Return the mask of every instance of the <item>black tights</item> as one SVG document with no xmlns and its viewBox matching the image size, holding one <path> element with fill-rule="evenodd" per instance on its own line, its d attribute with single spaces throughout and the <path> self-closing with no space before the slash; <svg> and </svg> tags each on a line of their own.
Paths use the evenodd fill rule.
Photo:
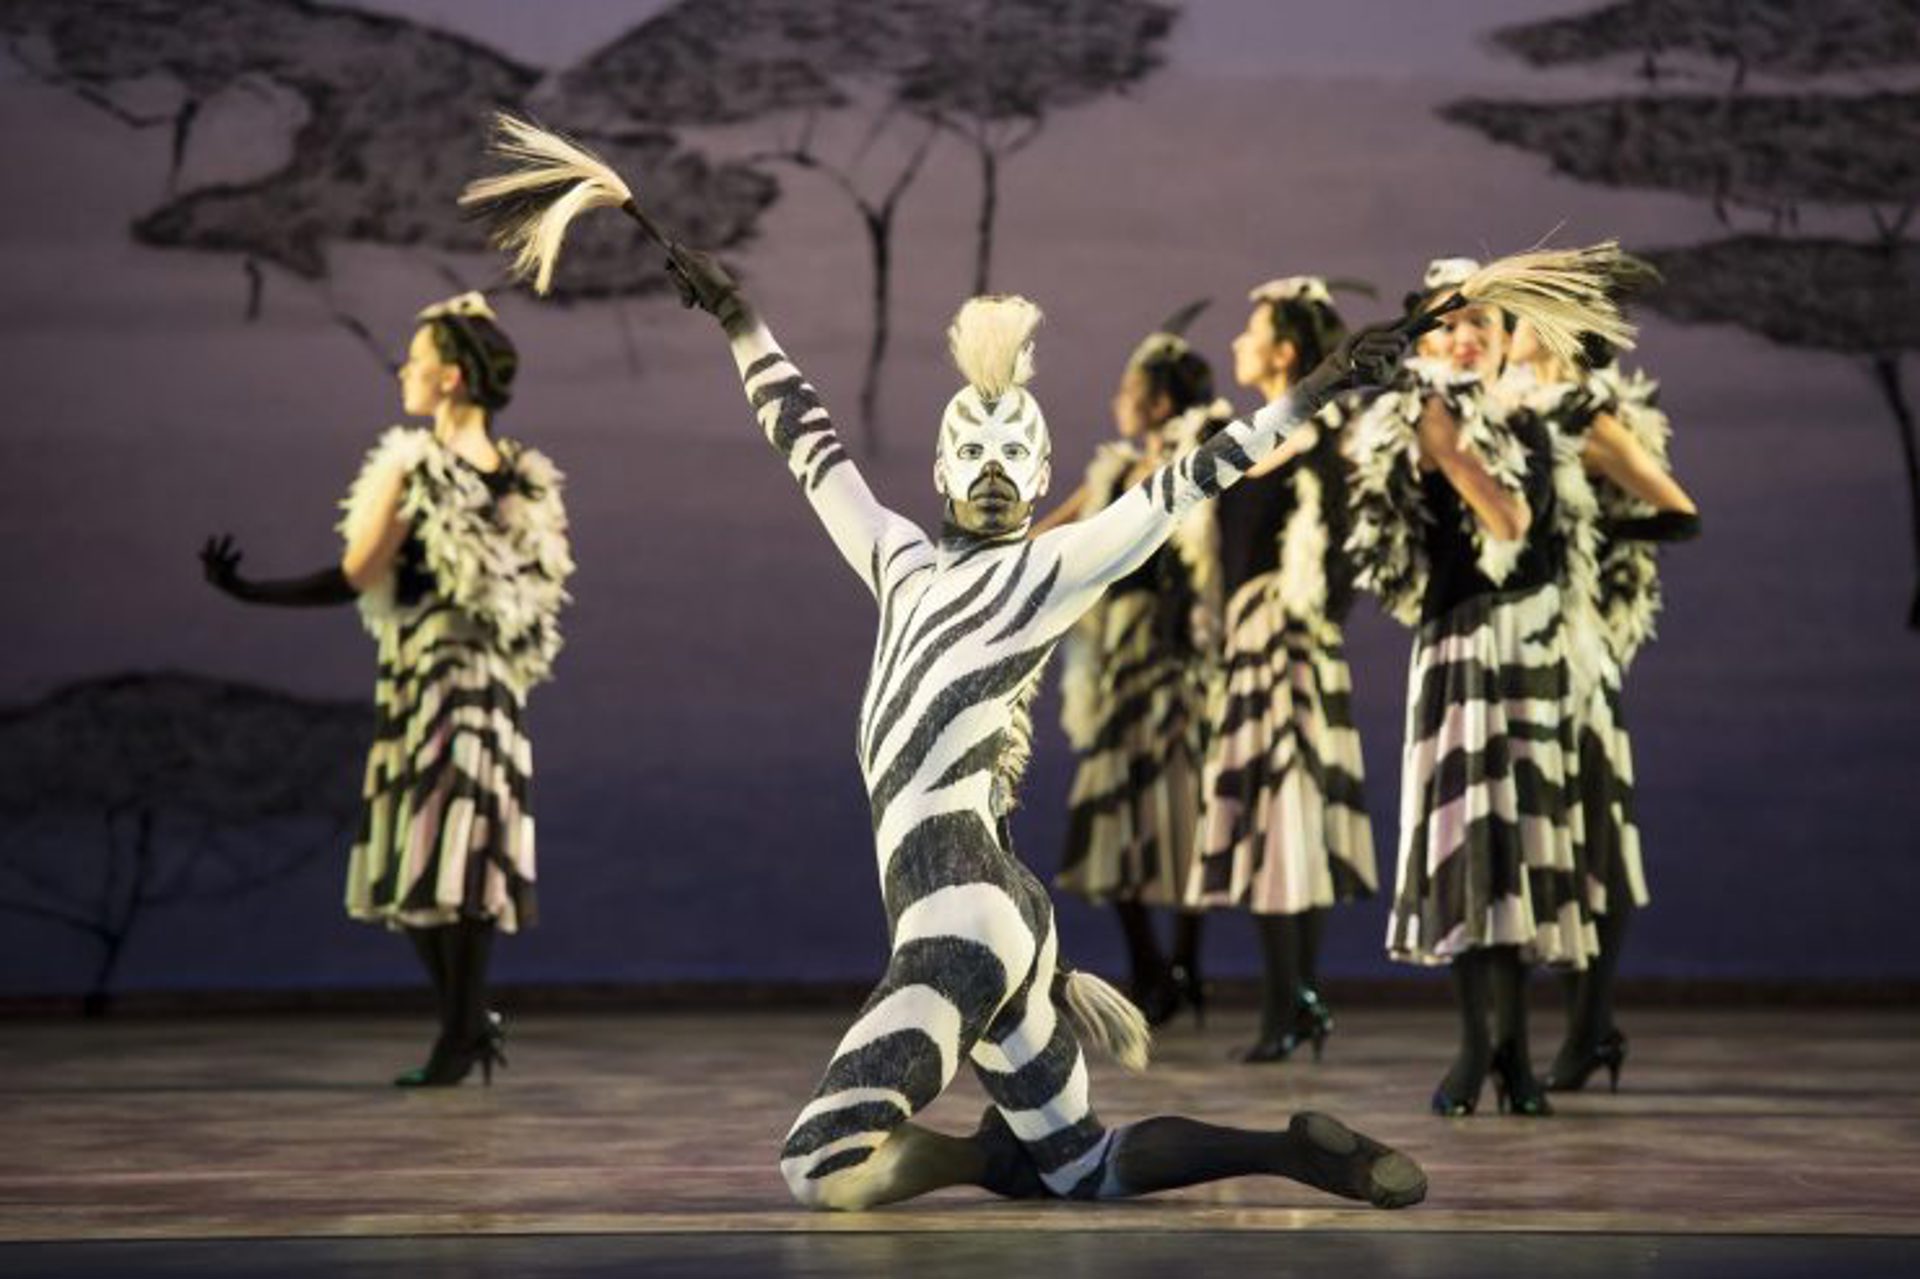
<svg viewBox="0 0 1920 1279">
<path fill-rule="evenodd" d="M 1137 999 L 1164 985 L 1168 978 L 1169 961 L 1162 957 L 1148 907 L 1136 901 L 1118 901 L 1113 904 L 1126 941 L 1131 971 L 1131 989 Z M 1189 974 L 1197 974 L 1199 949 L 1202 933 L 1202 915 L 1197 912 L 1175 912 L 1172 965 Z"/>
<path fill-rule="evenodd" d="M 1261 1033 L 1262 1040 L 1281 1035 L 1293 1028 L 1296 1015 L 1306 993 L 1317 990 L 1317 959 L 1323 937 L 1326 911 L 1312 908 L 1293 915 L 1259 915 L 1255 917 L 1263 954 L 1263 987 Z"/>
<path fill-rule="evenodd" d="M 1571 1074 L 1592 1055 L 1602 1041 L 1615 1031 L 1613 1002 L 1615 982 L 1620 957 L 1629 930 L 1634 908 L 1624 869 L 1617 858 L 1610 870 L 1606 913 L 1595 917 L 1600 949 L 1584 971 L 1569 972 L 1562 978 L 1567 1010 L 1566 1034 L 1556 1057 L 1554 1074 Z"/>
<path fill-rule="evenodd" d="M 1258 1131 L 1221 1127 L 1182 1117 L 1154 1117 L 1116 1131 L 1109 1183 L 1102 1191 L 1102 1198 L 1127 1197 L 1253 1174 L 1279 1175 L 1349 1198 L 1368 1200 L 1381 1207 L 1403 1207 L 1425 1197 L 1426 1177 L 1412 1160 L 1324 1115 L 1308 1112 L 1295 1115 L 1287 1131 Z"/>
<path fill-rule="evenodd" d="M 1516 946 L 1504 945 L 1472 949 L 1456 957 L 1450 967 L 1461 1022 L 1459 1050 L 1440 1087 L 1449 1097 L 1470 1100 L 1476 1096 L 1497 1051 L 1521 1077 L 1512 1081 L 1517 1092 L 1531 1085 L 1527 1008 L 1527 968 Z"/>
<path fill-rule="evenodd" d="M 478 1042 L 486 1028 L 487 974 L 494 931 L 492 920 L 461 920 L 450 925 L 406 929 L 435 992 L 441 1031 L 435 1054 L 466 1049 Z"/>
</svg>

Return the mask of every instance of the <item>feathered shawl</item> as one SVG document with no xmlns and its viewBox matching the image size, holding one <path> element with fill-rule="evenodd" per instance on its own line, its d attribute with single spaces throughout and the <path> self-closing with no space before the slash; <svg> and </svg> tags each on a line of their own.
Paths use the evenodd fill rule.
<svg viewBox="0 0 1920 1279">
<path fill-rule="evenodd" d="M 1350 450 L 1355 466 L 1352 484 L 1353 518 L 1347 542 L 1358 586 L 1375 594 L 1393 617 L 1410 626 L 1418 625 L 1430 571 L 1425 530 L 1434 522 L 1422 495 L 1417 427 L 1428 396 L 1439 396 L 1459 423 L 1461 444 L 1477 458 L 1496 482 L 1516 495 L 1523 494 L 1528 461 L 1523 441 L 1502 425 L 1503 411 L 1491 404 L 1478 376 L 1458 373 L 1442 363 L 1408 360 L 1401 382 L 1373 400 L 1354 423 Z M 1524 548 L 1524 540 L 1503 541 L 1492 537 L 1463 505 L 1459 518 L 1477 550 L 1477 567 L 1497 584 L 1511 574 Z"/>
<path fill-rule="evenodd" d="M 543 454 L 510 440 L 495 441 L 505 475 L 504 491 L 497 496 L 486 478 L 421 427 L 394 427 L 385 432 L 370 452 L 345 501 L 340 528 L 343 534 L 383 480 L 396 470 L 405 475 L 399 511 L 409 524 L 434 582 L 433 593 L 469 618 L 508 666 L 508 673 L 524 690 L 546 680 L 562 644 L 558 614 L 570 599 L 564 584 L 574 570 L 561 491 L 565 478 Z M 359 605 L 366 627 L 376 636 L 425 607 L 396 598 L 396 573 L 391 573 L 360 595 Z"/>
</svg>

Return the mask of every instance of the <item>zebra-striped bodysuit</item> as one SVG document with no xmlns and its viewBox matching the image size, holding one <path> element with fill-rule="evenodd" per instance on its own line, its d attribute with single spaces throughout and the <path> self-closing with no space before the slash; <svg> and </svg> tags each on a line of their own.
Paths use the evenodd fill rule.
<svg viewBox="0 0 1920 1279">
<path fill-rule="evenodd" d="M 864 579 L 879 605 L 879 628 L 858 726 L 858 752 L 869 795 L 892 952 L 888 970 L 837 1048 L 821 1083 L 787 1135 L 780 1168 L 798 1201 L 816 1207 L 865 1207 L 889 1171 L 888 1135 L 941 1093 L 966 1060 L 1054 1193 L 1085 1198 L 1119 1193 L 1105 1169 L 1114 1138 L 1090 1107 L 1086 1067 L 1076 1037 L 1055 1004 L 1057 940 L 1046 890 L 1009 849 L 997 785 L 1004 759 L 1025 750 L 1025 704 L 1055 643 L 1108 584 L 1139 566 L 1169 537 L 1183 509 L 1226 488 L 1278 442 L 1287 414 L 1277 403 L 1163 467 L 1092 518 L 1027 540 L 1024 528 L 995 541 L 953 534 L 939 543 L 876 500 L 843 449 L 818 398 L 762 325 L 733 339 L 734 354 L 757 416 L 848 563 Z"/>
</svg>

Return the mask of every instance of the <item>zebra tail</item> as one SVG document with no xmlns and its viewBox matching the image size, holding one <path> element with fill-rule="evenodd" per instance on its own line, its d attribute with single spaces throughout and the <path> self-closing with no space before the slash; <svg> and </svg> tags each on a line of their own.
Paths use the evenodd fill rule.
<svg viewBox="0 0 1920 1279">
<path fill-rule="evenodd" d="M 1110 984 L 1093 974 L 1069 969 L 1059 987 L 1062 1002 L 1081 1037 L 1094 1043 L 1127 1070 L 1138 1072 L 1146 1070 L 1149 1060 L 1152 1034 L 1141 1010 Z"/>
</svg>

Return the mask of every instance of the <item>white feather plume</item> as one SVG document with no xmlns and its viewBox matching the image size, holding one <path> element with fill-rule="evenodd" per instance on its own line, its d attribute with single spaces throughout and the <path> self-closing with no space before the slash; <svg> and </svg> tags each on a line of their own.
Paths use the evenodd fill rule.
<svg viewBox="0 0 1920 1279">
<path fill-rule="evenodd" d="M 459 198 L 460 205 L 474 209 L 490 221 L 493 243 L 514 255 L 512 270 L 518 278 L 531 280 L 537 294 L 548 293 L 568 228 L 577 217 L 596 208 L 618 208 L 634 200 L 630 187 L 609 164 L 586 148 L 530 122 L 503 112 L 495 116 L 495 132 L 490 150 L 511 165 L 506 171 L 470 182 Z"/>
</svg>

